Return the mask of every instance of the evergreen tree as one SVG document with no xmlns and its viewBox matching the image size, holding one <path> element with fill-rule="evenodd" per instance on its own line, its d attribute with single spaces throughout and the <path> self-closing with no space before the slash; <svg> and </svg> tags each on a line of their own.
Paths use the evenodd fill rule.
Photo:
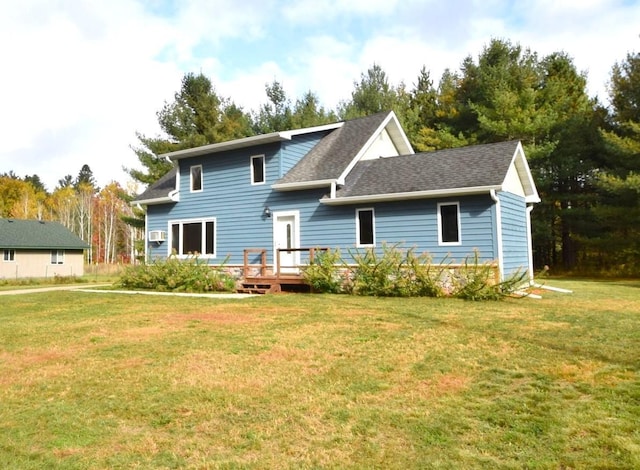
<svg viewBox="0 0 640 470">
<path fill-rule="evenodd" d="M 34 188 L 37 192 L 47 193 L 45 185 L 37 174 L 32 174 L 34 175 L 26 175 L 24 179 L 24 181 L 30 183 Z"/>
<path fill-rule="evenodd" d="M 96 189 L 96 182 L 92 171 L 88 165 L 84 164 L 81 168 L 78 175 L 75 180 L 74 185 L 76 189 L 82 185 L 88 185 Z"/>
<path fill-rule="evenodd" d="M 296 129 L 316 126 L 336 122 L 338 119 L 334 112 L 325 110 L 320 104 L 318 96 L 308 90 L 300 99 L 296 100 L 293 110 L 291 118 L 292 129 Z"/>
<path fill-rule="evenodd" d="M 640 107 L 640 53 L 629 53 L 624 61 L 613 66 L 609 91 L 611 106 L 610 120 L 607 126 L 602 126 L 601 134 L 604 140 L 608 160 L 606 170 L 598 173 L 598 187 L 601 192 L 601 202 L 594 212 L 595 218 L 601 229 L 590 236 L 586 242 L 591 245 L 595 269 L 612 270 L 617 274 L 636 276 L 640 274 Z"/>
<path fill-rule="evenodd" d="M 172 163 L 161 155 L 174 151 L 225 141 L 231 139 L 252 135 L 249 118 L 241 109 L 228 100 L 217 95 L 210 80 L 202 74 L 187 73 L 183 78 L 180 91 L 175 94 L 173 102 L 165 104 L 157 114 L 159 124 L 165 136 L 149 137 L 139 133 L 137 135 L 140 145 L 133 149 L 143 169 L 124 169 L 136 181 L 147 184 L 153 183 L 172 168 Z"/>
<path fill-rule="evenodd" d="M 265 91 L 268 99 L 267 103 L 261 106 L 259 112 L 255 115 L 253 129 L 256 134 L 265 134 L 275 132 L 288 130 L 292 128 L 292 113 L 290 101 L 286 95 L 283 87 L 279 82 L 274 80 L 271 84 L 265 85 Z"/>
<path fill-rule="evenodd" d="M 398 95 L 396 89 L 390 85 L 387 75 L 379 64 L 374 64 L 365 74 L 361 74 L 360 82 L 354 82 L 354 89 L 351 95 L 351 100 L 347 102 L 343 102 L 339 107 L 339 117 L 346 120 L 366 116 L 385 111 L 394 110 L 399 115 L 404 115 L 398 111 Z"/>
<path fill-rule="evenodd" d="M 61 179 L 58 180 L 58 188 L 72 187 L 73 185 L 73 176 L 71 175 L 67 175 Z"/>
</svg>

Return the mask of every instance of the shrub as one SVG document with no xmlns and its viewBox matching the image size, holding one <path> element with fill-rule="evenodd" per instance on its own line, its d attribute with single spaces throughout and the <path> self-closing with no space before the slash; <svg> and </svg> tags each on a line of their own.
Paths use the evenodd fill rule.
<svg viewBox="0 0 640 470">
<path fill-rule="evenodd" d="M 124 288 L 137 289 L 147 289 L 160 291 L 183 292 L 227 292 L 235 290 L 235 281 L 232 276 L 224 272 L 222 266 L 212 267 L 205 262 L 199 260 L 196 255 L 185 260 L 181 260 L 175 257 L 171 257 L 165 260 L 155 260 L 150 263 L 126 267 L 121 275 L 118 285 Z"/>
<path fill-rule="evenodd" d="M 400 297 L 419 296 L 429 296 L 438 297 L 444 295 L 439 280 L 442 269 L 433 267 L 430 256 L 426 252 L 416 256 L 414 249 L 405 250 L 399 249 L 399 244 L 389 245 L 383 243 L 382 254 L 378 255 L 374 249 L 369 249 L 364 252 L 355 251 L 349 252 L 356 264 L 352 274 L 353 292 L 359 295 L 392 296 Z"/>
<path fill-rule="evenodd" d="M 340 272 L 340 267 L 343 263 L 339 250 L 329 250 L 319 251 L 312 262 L 303 269 L 303 276 L 305 280 L 315 292 L 326 293 L 340 293 L 342 290 L 343 278 Z"/>
<path fill-rule="evenodd" d="M 521 287 L 526 276 L 526 272 L 521 273 L 517 272 L 508 278 L 501 282 L 495 282 L 495 268 L 491 264 L 479 262 L 479 253 L 475 250 L 471 263 L 468 256 L 462 265 L 451 273 L 452 291 L 452 295 L 459 298 L 476 301 L 487 300 L 500 300 L 514 292 Z"/>
</svg>

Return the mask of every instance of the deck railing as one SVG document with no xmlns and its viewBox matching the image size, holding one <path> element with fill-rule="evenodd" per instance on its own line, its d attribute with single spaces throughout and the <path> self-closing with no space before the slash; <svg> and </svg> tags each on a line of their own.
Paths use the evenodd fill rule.
<svg viewBox="0 0 640 470">
<path fill-rule="evenodd" d="M 243 278 L 252 277 L 250 270 L 252 268 L 259 268 L 259 276 L 265 277 L 267 273 L 267 266 L 266 262 L 267 256 L 267 250 L 260 248 L 250 248 L 244 250 Z M 260 256 L 260 264 L 249 263 L 249 256 L 253 253 L 258 253 Z"/>
<path fill-rule="evenodd" d="M 326 251 L 330 248 L 318 247 L 311 248 L 282 248 L 276 250 L 276 254 L 275 273 L 272 275 L 278 279 L 284 276 L 289 277 L 294 276 L 299 277 L 299 268 L 313 262 L 319 251 Z M 268 276 L 267 254 L 267 250 L 262 248 L 249 248 L 244 250 L 244 257 L 243 274 L 244 278 L 255 277 L 257 272 L 260 277 Z M 282 253 L 292 253 L 290 252 L 309 253 L 305 263 L 298 263 L 294 265 L 288 265 L 282 264 Z M 250 254 L 259 254 L 259 263 L 250 263 Z M 290 271 L 282 273 L 283 269 Z"/>
</svg>

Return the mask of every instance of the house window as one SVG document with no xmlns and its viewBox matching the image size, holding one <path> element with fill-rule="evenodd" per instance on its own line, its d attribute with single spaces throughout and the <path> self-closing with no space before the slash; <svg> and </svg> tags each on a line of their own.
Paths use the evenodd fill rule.
<svg viewBox="0 0 640 470">
<path fill-rule="evenodd" d="M 457 245 L 461 243 L 460 224 L 460 218 L 459 203 L 440 203 L 438 206 L 438 241 L 440 245 Z"/>
<path fill-rule="evenodd" d="M 374 210 L 371 208 L 367 209 L 356 209 L 356 230 L 357 246 L 375 246 L 375 227 Z"/>
<path fill-rule="evenodd" d="M 251 184 L 261 184 L 265 183 L 265 158 L 263 154 L 259 156 L 251 156 Z"/>
<path fill-rule="evenodd" d="M 51 250 L 51 264 L 54 265 L 60 265 L 64 264 L 64 250 Z"/>
<path fill-rule="evenodd" d="M 171 246 L 173 253 L 180 256 L 193 255 L 215 256 L 216 228 L 216 223 L 215 219 L 206 219 L 204 220 L 197 220 L 175 221 L 170 223 L 171 229 Z"/>
<path fill-rule="evenodd" d="M 190 184 L 191 192 L 195 192 L 202 191 L 203 185 L 203 178 L 202 165 L 190 166 Z"/>
<path fill-rule="evenodd" d="M 5 249 L 4 252 L 3 256 L 3 260 L 6 262 L 11 262 L 15 261 L 15 250 L 13 249 Z"/>
</svg>

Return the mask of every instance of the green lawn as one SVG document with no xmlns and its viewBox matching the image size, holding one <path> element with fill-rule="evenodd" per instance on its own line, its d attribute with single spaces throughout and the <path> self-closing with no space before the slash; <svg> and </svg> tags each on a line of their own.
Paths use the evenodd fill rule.
<svg viewBox="0 0 640 470">
<path fill-rule="evenodd" d="M 274 295 L 241 300 L 220 300 L 65 292 L 0 297 L 0 469 L 75 468 L 226 468 L 382 468 L 545 468 L 553 469 L 640 468 L 640 281 L 603 282 L 552 280 L 549 285 L 575 290 L 573 294 L 543 292 L 543 300 L 509 299 L 504 302 L 475 303 L 449 299 L 399 299 L 309 295 Z"/>
</svg>

